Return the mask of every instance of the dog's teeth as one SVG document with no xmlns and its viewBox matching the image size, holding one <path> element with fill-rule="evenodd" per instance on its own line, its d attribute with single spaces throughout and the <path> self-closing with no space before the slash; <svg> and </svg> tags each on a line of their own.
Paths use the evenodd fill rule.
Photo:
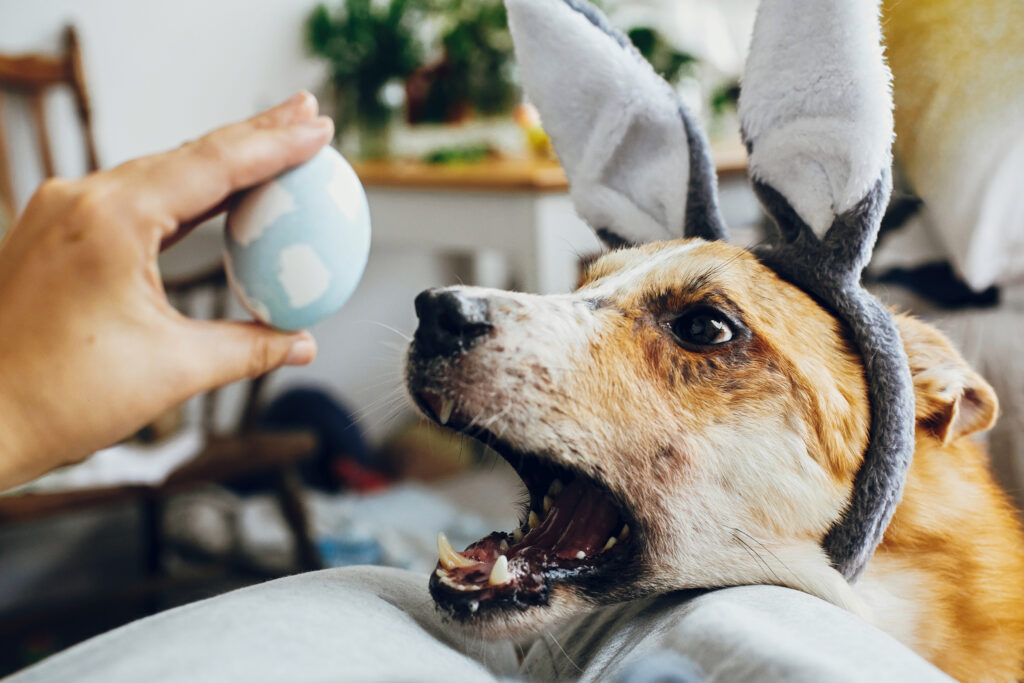
<svg viewBox="0 0 1024 683">
<path fill-rule="evenodd" d="M 438 552 L 440 561 L 443 567 L 450 570 L 454 568 L 471 566 L 477 563 L 455 551 L 449 540 L 443 532 L 439 532 L 437 539 Z"/>
<path fill-rule="evenodd" d="M 559 494 L 563 489 L 563 483 L 558 479 L 554 479 L 550 485 L 548 492 L 548 496 L 555 496 Z"/>
<path fill-rule="evenodd" d="M 468 606 L 470 613 L 474 613 L 474 614 L 478 611 L 479 607 L 479 601 L 473 600 L 469 602 Z"/>
<path fill-rule="evenodd" d="M 453 411 L 454 403 L 451 399 L 443 398 L 439 416 L 438 415 L 439 421 L 443 426 L 447 424 Z"/>
<path fill-rule="evenodd" d="M 483 587 L 475 584 L 463 584 L 455 581 L 447 575 L 444 575 L 439 577 L 442 583 L 454 589 L 462 592 L 482 590 Z"/>
<path fill-rule="evenodd" d="M 549 511 L 552 506 L 553 502 L 550 496 L 545 496 L 542 503 L 543 505 L 543 512 L 546 513 Z"/>
<path fill-rule="evenodd" d="M 619 539 L 622 540 L 626 539 L 629 535 L 630 529 L 628 525 L 624 525 L 621 530 L 618 536 Z"/>
<path fill-rule="evenodd" d="M 581 560 L 585 558 L 586 554 L 582 549 L 575 554 L 576 559 Z"/>
<path fill-rule="evenodd" d="M 488 583 L 491 586 L 498 586 L 503 585 L 509 581 L 508 563 L 506 555 L 500 555 L 495 563 L 489 576 Z"/>
<path fill-rule="evenodd" d="M 613 536 L 609 537 L 601 552 L 605 552 L 613 547 L 617 542 L 617 538 Z"/>
<path fill-rule="evenodd" d="M 499 551 L 503 554 L 508 551 L 509 547 L 509 545 L 506 540 L 503 539 L 500 543 L 499 546 Z"/>
<path fill-rule="evenodd" d="M 523 532 L 521 528 L 517 528 L 512 532 L 513 538 L 515 543 L 519 543 L 523 538 Z"/>
<path fill-rule="evenodd" d="M 535 511 L 531 510 L 528 517 L 528 525 L 530 529 L 535 529 L 539 524 L 539 517 Z"/>
</svg>

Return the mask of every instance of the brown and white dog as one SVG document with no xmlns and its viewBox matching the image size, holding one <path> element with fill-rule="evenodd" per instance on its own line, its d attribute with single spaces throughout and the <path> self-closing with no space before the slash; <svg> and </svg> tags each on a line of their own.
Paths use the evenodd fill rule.
<svg viewBox="0 0 1024 683">
<path fill-rule="evenodd" d="M 861 361 L 834 316 L 738 246 L 692 239 L 612 251 L 596 262 L 574 294 L 545 296 L 463 287 L 426 291 L 415 301 L 420 323 L 408 356 L 407 386 L 426 416 L 490 444 L 517 470 L 530 494 L 519 529 L 487 536 L 460 553 L 440 539 L 440 561 L 429 585 L 437 605 L 468 631 L 489 638 L 521 638 L 588 608 L 679 589 L 774 583 L 804 591 L 861 614 L 958 679 L 1015 680 L 1024 675 L 1024 538 L 1015 514 L 987 471 L 986 455 L 970 436 L 991 426 L 997 413 L 996 395 L 937 330 L 908 315 L 897 319 L 912 369 L 916 399 L 917 445 L 903 500 L 862 579 L 851 587 L 833 568 L 821 548 L 822 537 L 844 511 L 868 436 L 868 400 Z"/>
<path fill-rule="evenodd" d="M 426 291 L 415 300 L 420 323 L 408 355 L 406 386 L 425 415 L 492 445 L 516 469 L 530 494 L 519 528 L 490 535 L 458 553 L 442 535 L 430 590 L 439 608 L 477 636 L 520 639 L 586 609 L 681 589 L 767 583 L 795 588 L 860 614 L 959 679 L 1011 680 L 1024 678 L 1024 536 L 1014 512 L 987 472 L 985 455 L 970 436 L 991 426 L 998 410 L 994 393 L 936 330 L 908 316 L 893 317 L 858 285 L 890 191 L 891 95 L 880 39 L 877 2 L 858 0 L 761 0 L 743 78 L 739 110 L 753 187 L 777 227 L 772 243 L 752 253 L 726 243 L 706 140 L 675 94 L 598 10 L 583 0 L 505 0 L 524 87 L 538 108 L 568 176 L 575 209 L 611 246 L 638 245 L 614 250 L 596 262 L 574 294 L 542 296 L 463 287 Z M 902 499 L 889 521 L 913 449 Z"/>
</svg>

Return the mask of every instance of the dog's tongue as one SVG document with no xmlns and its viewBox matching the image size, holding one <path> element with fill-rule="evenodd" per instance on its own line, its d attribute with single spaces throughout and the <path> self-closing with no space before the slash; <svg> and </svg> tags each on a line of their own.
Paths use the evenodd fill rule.
<svg viewBox="0 0 1024 683">
<path fill-rule="evenodd" d="M 579 477 L 552 498 L 550 508 L 538 526 L 530 531 L 516 547 L 515 551 L 531 548 L 547 549 L 562 559 L 581 559 L 602 550 L 615 529 L 619 514 L 606 495 Z"/>
<path fill-rule="evenodd" d="M 439 567 L 436 571 L 437 581 L 457 591 L 476 591 L 516 583 L 520 586 L 539 581 L 540 572 L 551 567 L 577 567 L 579 561 L 590 560 L 615 546 L 629 535 L 629 527 L 620 521 L 617 509 L 609 495 L 581 478 L 576 478 L 563 488 L 561 481 L 555 480 L 542 500 L 542 511 L 530 511 L 528 521 L 529 531 L 510 547 L 507 540 L 517 534 L 493 533 L 461 552 L 456 551 L 442 532 L 438 537 Z"/>
</svg>

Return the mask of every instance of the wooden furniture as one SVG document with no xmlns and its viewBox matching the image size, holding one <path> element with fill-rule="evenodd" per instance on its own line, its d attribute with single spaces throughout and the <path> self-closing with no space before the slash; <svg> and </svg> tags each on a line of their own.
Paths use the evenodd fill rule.
<svg viewBox="0 0 1024 683">
<path fill-rule="evenodd" d="M 525 291 L 545 294 L 570 292 L 577 284 L 580 257 L 601 251 L 599 241 L 577 215 L 568 194 L 568 180 L 559 165 L 552 161 L 510 160 L 488 160 L 473 164 L 439 165 L 406 161 L 362 162 L 353 165 L 367 192 L 373 224 L 373 247 L 411 248 L 442 253 L 470 255 L 470 271 L 461 278 L 467 283 L 503 288 L 510 282 Z M 746 183 L 746 153 L 740 146 L 715 150 L 716 166 L 722 183 Z"/>
<path fill-rule="evenodd" d="M 316 455 L 318 443 L 312 434 L 302 432 L 289 434 L 259 431 L 257 424 L 261 396 L 268 374 L 242 382 L 245 389 L 240 416 L 228 434 L 218 433 L 214 423 L 220 392 L 216 390 L 199 397 L 203 430 L 207 436 L 207 445 L 203 452 L 174 472 L 163 486 L 174 490 L 204 482 L 219 482 L 263 472 L 272 474 L 281 511 L 291 531 L 295 544 L 295 567 L 303 571 L 322 568 L 322 562 L 312 540 L 295 469 L 296 463 Z M 226 318 L 230 294 L 224 269 L 218 265 L 210 270 L 190 277 L 164 281 L 164 287 L 170 300 L 186 314 L 195 314 L 194 301 L 205 294 L 212 299 L 210 318 L 221 319 Z"/>
<path fill-rule="evenodd" d="M 316 453 L 316 439 L 308 433 L 260 433 L 254 429 L 259 396 L 265 377 L 248 383 L 242 415 L 235 428 L 228 434 L 217 434 L 212 426 L 218 391 L 202 397 L 202 427 L 207 439 L 205 449 L 193 460 L 180 467 L 160 486 L 118 486 L 60 492 L 0 497 L 0 524 L 15 523 L 95 506 L 103 506 L 132 501 L 139 504 L 143 520 L 144 562 L 149 575 L 159 574 L 162 549 L 161 517 L 163 499 L 172 494 L 201 484 L 225 481 L 262 472 L 272 474 L 282 510 L 296 541 L 296 568 L 315 569 L 321 564 L 308 532 L 307 523 L 293 469 L 296 463 Z M 53 88 L 68 87 L 73 95 L 85 145 L 87 172 L 99 169 L 92 127 L 91 111 L 78 37 L 70 26 L 64 32 L 64 52 L 55 56 L 34 55 L 0 56 L 0 211 L 6 206 L 13 216 L 15 204 L 12 167 L 3 122 L 5 96 L 25 97 L 29 105 L 38 151 L 46 177 L 56 175 L 56 165 L 47 124 L 46 94 Z M 195 298 L 204 294 L 213 298 L 212 316 L 223 317 L 226 311 L 228 294 L 224 272 L 219 268 L 195 276 L 164 283 L 169 298 L 187 312 Z"/>
<path fill-rule="evenodd" d="M 568 180 L 563 169 L 556 161 L 521 159 L 488 159 L 480 162 L 453 164 L 431 164 L 419 161 L 395 160 L 356 162 L 354 167 L 364 186 L 402 188 L 456 190 L 554 192 L 563 193 L 569 190 Z M 739 145 L 715 149 L 716 170 L 720 178 L 747 174 L 746 152 Z"/>
<path fill-rule="evenodd" d="M 64 48 L 62 53 L 54 56 L 40 55 L 9 56 L 0 54 L 0 203 L 9 216 L 15 215 L 17 206 L 13 180 L 13 171 L 4 123 L 5 106 L 12 95 L 26 98 L 35 132 L 36 144 L 46 178 L 56 175 L 56 167 L 47 120 L 46 96 L 52 88 L 68 87 L 73 96 L 84 142 L 87 171 L 91 172 L 99 168 L 93 131 L 90 101 L 85 79 L 78 37 L 73 27 L 66 27 L 64 35 Z"/>
<path fill-rule="evenodd" d="M 0 526 L 21 523 L 57 515 L 74 514 L 85 509 L 128 504 L 136 506 L 139 515 L 140 579 L 113 589 L 54 604 L 29 604 L 0 617 L 0 642 L 47 632 L 54 625 L 91 623 L 97 620 L 109 628 L 102 614 L 111 609 L 125 621 L 166 608 L 165 598 L 183 594 L 202 595 L 237 587 L 287 573 L 321 568 L 322 563 L 311 537 L 295 465 L 318 452 L 316 435 L 304 431 L 266 432 L 255 429 L 263 378 L 248 382 L 240 418 L 228 433 L 219 433 L 213 428 L 217 392 L 199 397 L 201 421 L 207 439 L 200 453 L 176 469 L 159 485 L 121 485 L 55 492 L 0 496 Z M 163 521 L 165 503 L 169 497 L 198 486 L 247 479 L 259 474 L 270 483 L 295 545 L 292 570 L 285 572 L 265 570 L 225 558 L 171 573 L 165 572 Z M 195 298 L 212 296 L 212 315 L 221 316 L 227 304 L 228 291 L 222 268 L 187 278 L 164 283 L 170 299 L 188 313 Z"/>
</svg>

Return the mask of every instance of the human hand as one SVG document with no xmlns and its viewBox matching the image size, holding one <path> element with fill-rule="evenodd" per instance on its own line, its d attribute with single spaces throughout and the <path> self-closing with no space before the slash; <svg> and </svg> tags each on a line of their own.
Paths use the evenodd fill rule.
<svg viewBox="0 0 1024 683">
<path fill-rule="evenodd" d="M 79 180 L 49 180 L 40 187 L 0 247 L 0 491 L 28 481 L 57 466 L 72 463 L 137 431 L 159 414 L 198 393 L 284 365 L 306 365 L 316 356 L 316 345 L 309 333 L 282 333 L 255 323 L 190 320 L 168 303 L 158 269 L 157 254 L 202 221 L 223 210 L 230 194 L 268 179 L 312 157 L 332 137 L 333 122 L 318 115 L 316 99 L 301 92 L 284 103 L 248 120 L 227 126 L 172 151 L 138 159 Z"/>
</svg>

